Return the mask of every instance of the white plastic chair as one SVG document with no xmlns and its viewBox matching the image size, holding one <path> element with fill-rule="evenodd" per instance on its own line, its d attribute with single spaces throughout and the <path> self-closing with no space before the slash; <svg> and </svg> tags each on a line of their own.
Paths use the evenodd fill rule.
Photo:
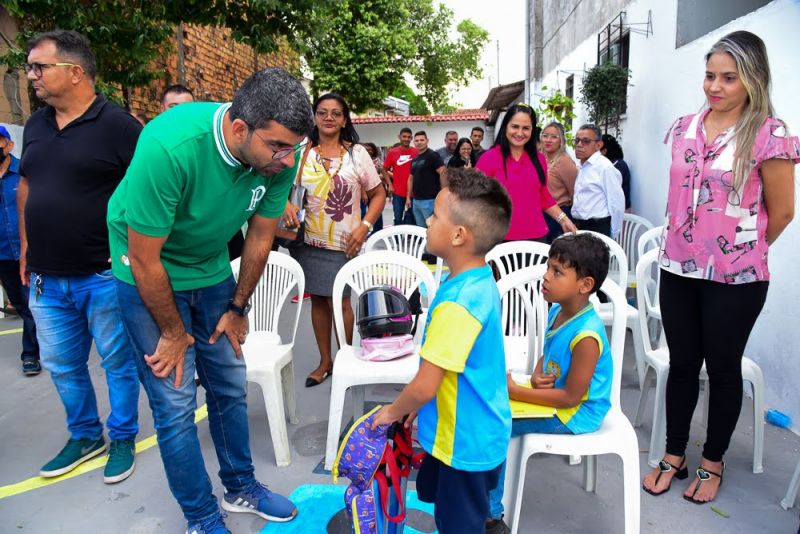
<svg viewBox="0 0 800 534">
<path fill-rule="evenodd" d="M 793 507 L 797 498 L 798 492 L 800 489 L 800 459 L 799 459 L 785 496 L 781 502 L 781 506 L 784 510 L 788 510 Z"/>
<path fill-rule="evenodd" d="M 496 245 L 485 257 L 487 263 L 492 264 L 495 268 L 500 280 L 513 273 L 532 267 L 542 267 L 534 272 L 538 275 L 530 281 L 527 288 L 529 300 L 535 304 L 535 335 L 531 337 L 534 341 L 531 351 L 528 345 L 528 321 L 525 309 L 525 300 L 520 292 L 516 291 L 506 296 L 502 302 L 502 312 L 507 366 L 509 370 L 531 373 L 539 356 L 542 355 L 547 316 L 547 304 L 540 298 L 541 281 L 546 269 L 546 263 L 550 246 L 544 243 L 524 241 L 514 241 Z"/>
<path fill-rule="evenodd" d="M 407 298 L 422 285 L 426 287 L 428 302 L 432 301 L 438 287 L 431 272 L 423 262 L 405 253 L 393 251 L 373 251 L 350 260 L 337 274 L 332 290 L 334 322 L 340 345 L 335 357 L 333 369 L 325 460 L 325 469 L 330 470 L 335 459 L 341 428 L 346 390 L 352 389 L 354 419 L 363 414 L 364 386 L 370 384 L 408 384 L 415 375 L 419 366 L 418 349 L 425 323 L 419 322 L 415 336 L 418 351 L 404 358 L 382 362 L 365 361 L 358 358 L 361 347 L 347 344 L 342 309 L 343 292 L 346 286 L 351 287 L 351 299 L 355 300 L 363 291 L 377 285 L 390 285 L 400 290 Z"/>
<path fill-rule="evenodd" d="M 291 292 L 296 287 L 297 294 L 303 295 L 305 283 L 304 273 L 300 265 L 286 253 L 270 252 L 266 267 L 251 297 L 251 309 L 248 315 L 250 331 L 242 350 L 247 369 L 247 380 L 258 384 L 262 390 L 277 465 L 281 467 L 289 465 L 291 461 L 286 420 L 286 414 L 292 424 L 297 424 L 294 379 L 293 348 L 301 310 L 302 301 L 295 307 L 290 340 L 285 344 L 277 331 L 281 311 Z M 239 258 L 230 263 L 238 280 Z"/>
<path fill-rule="evenodd" d="M 537 453 L 568 455 L 585 456 L 583 476 L 584 486 L 587 491 L 596 491 L 597 454 L 617 454 L 622 459 L 623 467 L 624 502 L 624 515 L 625 533 L 630 534 L 638 533 L 640 528 L 640 489 L 639 450 L 637 437 L 631 424 L 621 410 L 620 401 L 621 378 L 626 329 L 627 305 L 623 291 L 616 283 L 607 279 L 600 290 L 608 296 L 612 309 L 612 320 L 610 346 L 613 362 L 613 374 L 611 398 L 611 407 L 598 432 L 576 435 L 528 434 L 512 439 L 509 448 L 506 472 L 505 501 L 512 534 L 519 532 L 520 515 L 528 458 Z"/>
<path fill-rule="evenodd" d="M 399 225 L 383 229 L 371 235 L 366 242 L 365 247 L 365 252 L 377 250 L 381 250 L 380 244 L 384 245 L 382 249 L 401 252 L 411 255 L 418 259 L 422 260 L 422 255 L 426 252 L 427 234 L 426 229 L 418 226 L 408 225 Z M 434 276 L 437 286 L 441 284 L 441 280 L 443 269 L 443 258 L 437 257 L 435 272 Z"/>
<path fill-rule="evenodd" d="M 616 239 L 617 243 L 621 246 L 625 253 L 628 264 L 628 287 L 632 287 L 635 282 L 635 275 L 634 270 L 639 257 L 637 249 L 639 238 L 643 233 L 653 228 L 653 224 L 648 220 L 640 216 L 624 212 L 622 228 Z M 610 271 L 620 268 L 612 262 Z"/>
<path fill-rule="evenodd" d="M 635 420 L 635 427 L 641 425 L 652 381 L 655 380 L 655 394 L 648 462 L 654 468 L 664 456 L 666 437 L 666 387 L 669 370 L 669 351 L 665 343 L 660 343 L 656 349 L 652 347 L 648 325 L 648 307 L 644 306 L 638 319 L 639 325 L 637 336 L 643 347 L 645 376 L 643 382 Z M 743 381 L 750 382 L 753 390 L 753 473 L 763 473 L 764 407 L 764 388 L 763 377 L 760 366 L 745 356 L 742 360 L 742 369 Z M 658 250 L 649 250 L 640 260 L 636 268 L 637 284 L 637 298 L 644 303 L 648 297 L 645 290 L 652 280 L 653 268 L 657 267 Z M 708 377 L 704 363 L 700 373 L 700 380 L 704 382 L 706 399 L 708 394 Z"/>
</svg>

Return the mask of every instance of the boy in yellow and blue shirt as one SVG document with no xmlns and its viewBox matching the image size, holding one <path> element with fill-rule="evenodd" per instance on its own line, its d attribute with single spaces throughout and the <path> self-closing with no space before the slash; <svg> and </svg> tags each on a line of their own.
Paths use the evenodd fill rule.
<svg viewBox="0 0 800 534">
<path fill-rule="evenodd" d="M 421 500 L 435 503 L 435 521 L 440 534 L 483 532 L 489 512 L 489 492 L 496 486 L 510 438 L 511 417 L 506 383 L 500 298 L 492 272 L 485 262 L 485 254 L 503 239 L 510 221 L 511 203 L 507 193 L 500 183 L 473 169 L 460 169 L 448 171 L 448 186 L 437 195 L 432 216 L 428 219 L 427 248 L 430 253 L 443 258 L 450 267 L 450 277 L 441 285 L 431 305 L 422 345 L 420 370 L 396 400 L 375 415 L 374 426 L 399 420 L 409 413 L 408 426 L 418 410 L 418 438 L 427 454 L 417 478 L 417 491 Z"/>
</svg>

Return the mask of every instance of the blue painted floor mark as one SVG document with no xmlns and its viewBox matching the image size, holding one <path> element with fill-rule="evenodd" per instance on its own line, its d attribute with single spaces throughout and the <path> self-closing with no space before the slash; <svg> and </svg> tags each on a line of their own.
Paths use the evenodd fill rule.
<svg viewBox="0 0 800 534">
<path fill-rule="evenodd" d="M 325 534 L 328 522 L 344 507 L 344 497 L 345 485 L 308 485 L 298 486 L 289 497 L 298 509 L 298 514 L 295 519 L 287 523 L 269 523 L 262 529 L 261 534 Z M 419 501 L 415 490 L 407 490 L 407 508 L 420 510 L 429 514 L 433 514 L 433 504 Z M 423 534 L 407 525 L 403 531 L 407 534 Z"/>
</svg>

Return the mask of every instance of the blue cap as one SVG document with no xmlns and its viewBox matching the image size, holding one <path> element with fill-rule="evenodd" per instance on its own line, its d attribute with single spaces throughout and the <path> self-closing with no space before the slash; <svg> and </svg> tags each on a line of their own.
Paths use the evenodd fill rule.
<svg viewBox="0 0 800 534">
<path fill-rule="evenodd" d="M 0 125 L 0 136 L 4 137 L 9 140 L 12 140 L 10 133 L 8 131 L 4 126 Z"/>
</svg>

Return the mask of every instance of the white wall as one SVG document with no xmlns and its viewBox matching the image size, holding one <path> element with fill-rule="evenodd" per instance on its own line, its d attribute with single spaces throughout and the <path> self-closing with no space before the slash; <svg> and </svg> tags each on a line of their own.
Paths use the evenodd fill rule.
<svg viewBox="0 0 800 534">
<path fill-rule="evenodd" d="M 668 184 L 669 150 L 663 143 L 664 135 L 678 116 L 698 111 L 704 104 L 702 85 L 704 73 L 704 56 L 715 40 L 732 31 L 747 30 L 760 36 L 767 44 L 773 80 L 772 98 L 777 115 L 787 122 L 793 134 L 800 133 L 800 107 L 797 103 L 797 89 L 800 85 L 800 71 L 797 57 L 798 29 L 800 25 L 800 3 L 792 0 L 777 0 L 762 8 L 727 24 L 679 49 L 675 49 L 677 0 L 639 0 L 626 6 L 628 22 L 647 21 L 648 10 L 652 10 L 653 34 L 648 37 L 631 33 L 629 65 L 633 75 L 628 92 L 628 112 L 620 141 L 632 173 L 632 209 L 658 225 L 663 221 Z M 745 354 L 761 365 L 767 386 L 766 405 L 792 415 L 794 431 L 800 431 L 800 390 L 795 383 L 800 377 L 800 287 L 793 278 L 800 261 L 800 210 L 796 207 L 797 217 L 770 251 L 770 267 L 772 279 L 766 304 L 750 338 Z M 564 87 L 565 73 L 556 71 L 582 70 L 596 64 L 596 35 L 591 35 L 534 86 Z M 575 127 L 586 121 L 586 113 L 578 103 Z M 581 74 L 575 73 L 575 99 L 580 95 Z"/>
<path fill-rule="evenodd" d="M 429 140 L 429 147 L 435 150 L 443 146 L 446 132 L 452 130 L 457 131 L 460 137 L 469 137 L 473 127 L 480 126 L 486 131 L 482 147 L 487 148 L 491 146 L 490 132 L 484 121 L 447 121 L 443 122 L 404 122 L 386 123 L 354 124 L 362 142 L 372 142 L 381 147 L 390 147 L 398 142 L 399 131 L 404 127 L 408 127 L 414 132 L 423 130 L 427 133 Z"/>
</svg>

